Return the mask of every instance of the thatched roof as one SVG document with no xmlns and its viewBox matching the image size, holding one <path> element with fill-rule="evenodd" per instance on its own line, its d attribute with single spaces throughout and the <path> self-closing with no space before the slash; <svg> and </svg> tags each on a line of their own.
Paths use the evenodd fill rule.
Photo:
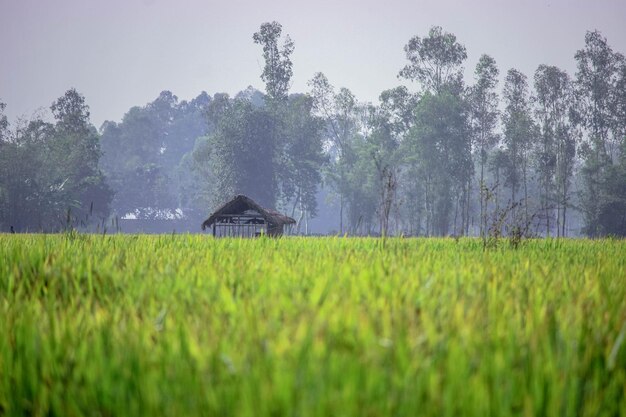
<svg viewBox="0 0 626 417">
<path fill-rule="evenodd" d="M 271 209 L 264 208 L 250 198 L 244 195 L 238 195 L 228 202 L 227 202 L 214 211 L 202 224 L 202 229 L 204 230 L 212 225 L 220 215 L 233 214 L 242 214 L 247 210 L 255 210 L 264 218 L 267 223 L 275 225 L 293 224 L 297 223 L 294 219 Z"/>
</svg>

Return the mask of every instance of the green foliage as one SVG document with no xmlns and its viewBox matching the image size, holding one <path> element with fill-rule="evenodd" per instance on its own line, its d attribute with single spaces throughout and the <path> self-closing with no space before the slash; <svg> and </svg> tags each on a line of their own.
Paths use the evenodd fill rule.
<svg viewBox="0 0 626 417">
<path fill-rule="evenodd" d="M 556 236 L 565 235 L 566 214 L 570 199 L 570 188 L 575 159 L 577 137 L 571 122 L 571 113 L 573 106 L 573 96 L 572 85 L 567 73 L 554 66 L 540 65 L 536 71 L 534 78 L 537 106 L 537 116 L 541 131 L 539 143 L 535 147 L 535 160 L 541 191 L 541 202 L 544 212 L 546 224 L 546 235 L 550 235 L 552 231 L 551 225 L 554 210 L 556 207 Z"/>
<path fill-rule="evenodd" d="M 406 142 L 406 153 L 413 157 L 414 168 L 423 185 L 422 191 L 425 196 L 426 234 L 447 235 L 450 229 L 454 198 L 463 192 L 467 180 L 471 175 L 473 169 L 471 161 L 470 144 L 471 137 L 468 124 L 466 103 L 463 99 L 448 91 L 434 95 L 428 92 L 420 99 L 415 114 L 415 123 Z"/>
<path fill-rule="evenodd" d="M 119 217 L 131 213 L 140 218 L 157 218 L 166 216 L 179 208 L 192 211 L 200 208 L 190 205 L 189 196 L 178 186 L 184 181 L 179 177 L 189 178 L 190 173 L 179 167 L 183 156 L 191 152 L 197 138 L 206 134 L 208 130 L 206 112 L 213 100 L 205 92 L 189 102 L 181 101 L 169 91 L 163 91 L 157 99 L 143 107 L 133 107 L 124 116 L 120 123 L 106 122 L 102 128 L 102 147 L 104 153 L 101 164 L 115 193 L 115 197 L 112 204 L 114 211 Z"/>
<path fill-rule="evenodd" d="M 253 35 L 254 42 L 262 45 L 265 64 L 261 79 L 266 82 L 266 96 L 250 87 L 231 100 L 227 95 L 216 95 L 208 110 L 209 121 L 215 128 L 206 143 L 193 150 L 192 162 L 184 161 L 193 171 L 190 175 L 198 179 L 198 188 L 209 197 L 209 206 L 214 208 L 237 194 L 245 194 L 267 207 L 291 208 L 291 216 L 299 209 L 300 219 L 314 217 L 317 204 L 316 198 L 317 188 L 321 180 L 321 167 L 325 159 L 322 153 L 321 120 L 312 114 L 313 101 L 310 97 L 302 95 L 287 95 L 292 74 L 291 54 L 295 46 L 287 35 L 281 50 L 278 45 L 282 30 L 281 25 L 276 22 L 262 24 L 258 32 Z M 203 184 L 202 173 L 206 173 Z"/>
<path fill-rule="evenodd" d="M 465 87 L 462 76 L 467 52 L 456 36 L 435 25 L 425 36 L 413 36 L 404 48 L 408 62 L 398 77 L 419 83 L 416 92 L 400 86 L 381 92 L 378 104 L 360 102 L 348 88 L 335 88 L 321 72 L 310 81 L 310 94 L 288 94 L 293 73 L 294 43 L 277 22 L 263 23 L 252 38 L 263 50 L 265 94 L 250 86 L 231 98 L 226 94 L 200 95 L 187 103 L 165 90 L 151 104 L 130 108 L 120 123 L 104 122 L 100 136 L 90 124 L 88 106 L 73 88 L 51 106 L 54 123 L 37 120 L 19 122 L 10 130 L 0 102 L 0 229 L 16 226 L 18 230 L 55 230 L 65 223 L 68 208 L 78 224 L 90 218 L 105 219 L 113 191 L 112 212 L 117 216 L 133 215 L 141 219 L 159 220 L 183 217 L 192 224 L 235 193 L 247 194 L 298 219 L 297 230 L 309 231 L 307 221 L 321 211 L 325 226 L 321 233 L 333 230 L 328 213 L 336 208 L 339 234 L 481 235 L 489 232 L 488 213 L 507 213 L 504 230 L 529 230 L 538 235 L 622 235 L 623 189 L 622 161 L 626 140 L 626 61 L 597 30 L 586 34 L 584 47 L 576 53 L 577 71 L 573 80 L 563 69 L 541 64 L 535 72 L 532 87 L 519 70 L 508 70 L 500 103 L 497 89 L 499 71 L 494 58 L 482 54 L 474 70 L 474 84 Z M 322 195 L 329 197 L 331 207 L 318 207 Z M 492 196 L 487 202 L 483 190 L 491 190 Z"/>
<path fill-rule="evenodd" d="M 397 416 L 618 415 L 626 414 L 626 324 L 626 242 L 615 240 L 529 240 L 514 251 L 507 248 L 483 252 L 479 239 L 317 239 L 213 239 L 202 236 L 93 236 L 74 234 L 63 236 L 0 236 L 0 408 L 2 415 L 89 415 L 330 416 L 393 415 Z"/>
<path fill-rule="evenodd" d="M 497 125 L 499 112 L 497 107 L 498 105 L 498 96 L 495 89 L 497 85 L 499 72 L 494 59 L 487 55 L 482 55 L 475 69 L 475 85 L 470 88 L 468 100 L 471 110 L 471 118 L 474 136 L 474 142 L 477 149 L 478 157 L 481 168 L 485 165 L 489 151 L 498 143 L 499 138 L 495 131 Z"/>
<path fill-rule="evenodd" d="M 626 141 L 625 139 L 619 162 L 619 163 L 612 165 L 608 168 L 603 182 L 598 186 L 601 199 L 599 206 L 598 227 L 599 231 L 603 235 L 617 236 L 626 237 Z"/>
<path fill-rule="evenodd" d="M 213 188 L 215 184 L 215 173 L 210 161 L 211 138 L 207 136 L 197 138 L 193 150 L 189 153 L 183 156 L 178 167 L 177 176 L 179 183 L 182 207 L 186 207 L 191 208 L 191 214 L 198 222 L 203 221 L 206 217 L 207 208 L 211 207 L 212 201 Z"/>
<path fill-rule="evenodd" d="M 502 122 L 504 127 L 503 138 L 505 154 L 507 158 L 507 162 L 504 168 L 505 184 L 509 186 L 511 191 L 511 203 L 518 203 L 518 189 L 522 188 L 523 195 L 522 206 L 525 212 L 525 218 L 528 218 L 528 209 L 529 205 L 528 192 L 530 160 L 532 146 L 539 135 L 531 113 L 527 77 L 516 69 L 510 69 L 507 73 L 503 94 L 506 107 L 502 115 Z M 515 218 L 515 209 L 512 213 Z"/>
<path fill-rule="evenodd" d="M 584 180 L 584 186 L 580 197 L 585 220 L 585 233 L 589 236 L 599 236 L 614 231 L 602 229 L 600 216 L 606 211 L 602 206 L 606 204 L 613 205 L 612 199 L 620 197 L 611 194 L 603 194 L 602 190 L 607 191 L 615 187 L 602 187 L 607 182 L 613 183 L 616 179 L 614 167 L 626 140 L 623 120 L 619 116 L 623 109 L 624 95 L 623 88 L 623 69 L 626 64 L 623 55 L 613 52 L 606 39 L 596 30 L 585 35 L 585 47 L 576 53 L 578 68 L 576 75 L 576 87 L 579 122 L 587 131 L 587 141 L 581 146 L 581 153 L 584 158 L 585 165 L 581 172 Z M 626 182 L 616 188 L 626 187 Z"/>
<path fill-rule="evenodd" d="M 302 95 L 292 95 L 280 106 L 255 105 L 252 101 L 244 97 L 231 100 L 225 95 L 208 110 L 215 128 L 214 133 L 194 149 L 192 169 L 198 180 L 199 188 L 210 195 L 208 207 L 215 207 L 237 194 L 245 194 L 266 207 L 282 206 L 290 209 L 293 216 L 297 208 L 303 216 L 315 216 L 317 188 L 321 180 L 321 167 L 325 160 L 322 153 L 321 120 L 312 115 L 312 98 Z"/>
<path fill-rule="evenodd" d="M 215 127 L 215 131 L 210 138 L 210 166 L 220 175 L 216 175 L 212 206 L 216 207 L 236 194 L 244 194 L 266 207 L 275 207 L 278 189 L 278 179 L 275 161 L 277 146 L 277 120 L 267 108 L 255 108 L 248 100 L 236 99 L 227 103 Z"/>
<path fill-rule="evenodd" d="M 317 73 L 308 83 L 311 88 L 311 94 L 314 113 L 323 120 L 325 125 L 324 134 L 329 162 L 325 168 L 326 183 L 330 184 L 339 198 L 339 233 L 344 234 L 344 212 L 346 208 L 351 206 L 350 195 L 354 195 L 349 178 L 349 172 L 355 161 L 355 152 L 353 148 L 353 141 L 358 135 L 358 122 L 357 118 L 358 106 L 356 98 L 348 88 L 342 88 L 337 92 L 323 73 Z M 353 220 L 353 216 L 349 216 L 352 230 L 357 226 Z"/>
<path fill-rule="evenodd" d="M 467 57 L 465 45 L 458 43 L 455 35 L 444 31 L 439 26 L 435 26 L 430 29 L 428 36 L 423 38 L 416 36 L 410 39 L 404 49 L 409 63 L 400 71 L 399 76 L 406 79 L 420 82 L 426 91 L 439 92 L 444 88 L 449 88 L 462 85 L 462 70 L 461 66 Z"/>
<path fill-rule="evenodd" d="M 473 154 L 478 161 L 479 169 L 479 176 L 480 236 L 484 238 L 488 227 L 485 223 L 487 199 L 484 191 L 488 189 L 485 184 L 485 169 L 489 154 L 498 143 L 500 138 L 495 132 L 498 121 L 498 96 L 495 90 L 498 82 L 499 71 L 493 58 L 484 54 L 480 58 L 475 70 L 475 85 L 469 88 L 468 100 L 470 109 L 470 121 L 472 132 Z"/>
<path fill-rule="evenodd" d="M 292 216 L 297 208 L 301 211 L 301 216 L 315 216 L 317 207 L 316 195 L 321 179 L 321 168 L 326 161 L 323 151 L 322 134 L 323 120 L 313 115 L 313 99 L 306 95 L 291 95 L 281 117 L 281 149 L 279 154 L 277 167 L 281 191 L 280 195 L 283 201 L 293 201 Z"/>
<path fill-rule="evenodd" d="M 279 102 L 287 99 L 291 78 L 293 74 L 290 56 L 294 50 L 294 44 L 288 35 L 284 39 L 282 47 L 279 47 L 279 41 L 282 31 L 282 25 L 276 21 L 262 24 L 258 32 L 254 33 L 253 38 L 254 42 L 263 46 L 263 55 L 265 63 L 261 78 L 266 84 L 266 92 L 271 102 Z"/>
<path fill-rule="evenodd" d="M 108 216 L 112 194 L 98 165 L 101 154 L 98 133 L 89 122 L 89 112 L 82 96 L 72 88 L 50 106 L 56 121 L 54 125 L 37 119 L 16 128 L 1 146 L 0 165 L 0 228 L 8 229 L 12 226 L 16 231 L 54 231 L 69 227 L 85 227 L 100 222 Z"/>
</svg>

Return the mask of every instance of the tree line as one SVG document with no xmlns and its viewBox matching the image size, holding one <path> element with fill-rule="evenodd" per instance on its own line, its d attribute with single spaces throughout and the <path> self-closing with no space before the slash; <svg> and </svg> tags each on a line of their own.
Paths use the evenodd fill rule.
<svg viewBox="0 0 626 417">
<path fill-rule="evenodd" d="M 522 233 L 544 236 L 626 236 L 626 61 L 598 31 L 587 32 L 581 49 L 574 56 L 578 67 L 574 76 L 555 66 L 539 65 L 531 78 L 514 68 L 507 70 L 500 85 L 500 71 L 493 56 L 481 55 L 469 85 L 462 76 L 467 55 L 465 46 L 453 35 L 436 26 L 423 36 L 415 36 L 405 45 L 406 65 L 398 70 L 398 78 L 408 84 L 381 92 L 378 104 L 360 102 L 348 88 L 335 88 L 323 73 L 314 74 L 305 93 L 290 93 L 294 43 L 277 22 L 263 23 L 251 39 L 261 47 L 265 65 L 261 73 L 265 94 L 250 87 L 234 96 L 202 93 L 192 101 L 181 101 L 168 90 L 146 106 L 131 108 L 119 123 L 106 121 L 98 131 L 91 125 L 85 99 L 73 88 L 51 105 L 53 123 L 37 118 L 10 126 L 0 104 L 0 228 L 22 231 L 55 230 L 69 223 L 88 225 L 125 215 L 143 219 L 186 218 L 195 221 L 236 193 L 246 194 L 267 207 L 276 207 L 296 218 L 301 232 L 322 205 L 336 208 L 336 232 L 354 234 L 446 236 Z"/>
</svg>

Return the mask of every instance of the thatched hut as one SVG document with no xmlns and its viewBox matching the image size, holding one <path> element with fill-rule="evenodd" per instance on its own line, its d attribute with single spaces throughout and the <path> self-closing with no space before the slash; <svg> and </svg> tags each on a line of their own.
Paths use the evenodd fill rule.
<svg viewBox="0 0 626 417">
<path fill-rule="evenodd" d="M 271 209 L 264 208 L 247 196 L 241 195 L 237 196 L 217 209 L 202 224 L 202 229 L 212 228 L 213 236 L 220 237 L 228 236 L 241 237 L 252 237 L 259 236 L 264 234 L 270 236 L 279 236 L 283 234 L 285 227 L 296 223 L 294 219 Z"/>
</svg>

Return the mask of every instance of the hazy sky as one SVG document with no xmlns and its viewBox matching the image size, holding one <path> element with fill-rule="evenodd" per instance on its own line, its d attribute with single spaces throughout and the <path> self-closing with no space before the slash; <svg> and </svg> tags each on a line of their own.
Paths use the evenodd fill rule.
<svg viewBox="0 0 626 417">
<path fill-rule="evenodd" d="M 12 122 L 18 116 L 30 117 L 38 108 L 47 107 L 68 88 L 75 87 L 85 96 L 95 125 L 99 127 L 104 120 L 119 120 L 132 105 L 143 105 L 152 100 L 164 89 L 170 90 L 181 99 L 190 99 L 202 91 L 235 93 L 249 85 L 262 89 L 263 85 L 259 78 L 262 62 L 260 46 L 253 43 L 252 35 L 264 21 L 278 20 L 295 42 L 293 91 L 308 91 L 306 83 L 318 71 L 324 72 L 333 85 L 349 87 L 361 101 L 375 101 L 382 90 L 398 85 L 397 73 L 405 62 L 403 48 L 411 36 L 426 34 L 431 26 L 440 25 L 467 47 L 466 76 L 469 82 L 474 67 L 481 53 L 488 53 L 496 59 L 502 75 L 510 67 L 518 68 L 530 77 L 540 63 L 556 65 L 573 74 L 575 68 L 574 53 L 583 46 L 585 30 L 600 29 L 615 51 L 626 52 L 626 0 L 414 0 L 359 1 L 295 0 L 268 1 L 250 0 L 0 0 L 0 99 L 8 104 L 7 113 Z"/>
</svg>

